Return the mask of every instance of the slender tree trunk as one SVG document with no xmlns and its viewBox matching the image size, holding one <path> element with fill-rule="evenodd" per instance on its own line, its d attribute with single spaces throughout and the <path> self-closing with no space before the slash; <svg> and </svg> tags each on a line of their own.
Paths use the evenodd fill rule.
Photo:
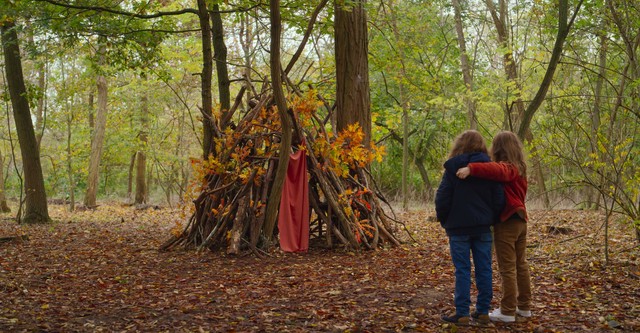
<svg viewBox="0 0 640 333">
<path fill-rule="evenodd" d="M 40 157 L 30 111 L 22 69 L 21 57 L 19 47 L 19 42 L 14 23 L 9 18 L 4 18 L 0 24 L 7 82 L 13 109 L 14 119 L 22 157 L 25 186 L 25 208 L 23 220 L 26 223 L 46 223 L 50 221 Z"/>
<path fill-rule="evenodd" d="M 69 104 L 69 100 L 65 98 L 64 108 L 65 106 L 66 122 L 66 128 L 67 134 L 66 141 L 66 162 L 67 174 L 69 185 L 68 193 L 69 199 L 69 211 L 73 212 L 75 209 L 75 180 L 73 171 L 72 158 L 72 128 L 74 120 L 74 114 Z M 66 72 L 65 61 L 61 58 L 60 65 L 60 69 L 63 82 L 63 89 L 67 91 L 66 80 Z"/>
<path fill-rule="evenodd" d="M 91 144 L 91 151 L 89 165 L 89 172 L 87 184 L 87 188 L 83 204 L 87 207 L 96 207 L 97 192 L 99 184 L 99 178 L 100 164 L 102 156 L 106 129 L 107 108 L 108 86 L 106 77 L 99 73 L 96 78 L 97 94 L 97 107 L 95 121 L 95 126 L 92 137 Z M 105 65 L 105 48 L 104 41 L 100 43 L 98 52 L 100 65 Z"/>
<path fill-rule="evenodd" d="M 212 148 L 212 143 L 214 136 L 214 131 L 212 115 L 212 109 L 213 105 L 212 98 L 212 75 L 213 67 L 212 44 L 212 37 L 211 28 L 209 22 L 209 14 L 207 9 L 206 0 L 197 0 L 198 10 L 202 40 L 203 63 L 203 67 L 201 75 L 202 97 L 203 129 L 203 140 L 202 144 L 203 150 L 203 158 L 207 159 L 209 154 L 213 153 Z"/>
<path fill-rule="evenodd" d="M 5 188 L 4 168 L 5 162 L 5 158 L 1 151 L 0 152 L 0 211 L 3 212 L 10 212 L 11 210 L 8 205 L 7 202 Z"/>
<path fill-rule="evenodd" d="M 137 153 L 136 182 L 136 187 L 135 204 L 143 204 L 147 202 L 147 198 L 148 192 L 146 178 L 146 148 L 148 144 L 148 112 L 149 114 L 148 105 L 148 98 L 146 95 L 142 97 L 142 104 L 140 120 L 140 124 L 141 128 L 139 133 L 139 137 L 141 148 Z"/>
<path fill-rule="evenodd" d="M 499 44 L 506 49 L 503 60 L 508 80 L 514 82 L 516 87 L 516 92 L 513 105 L 517 108 L 515 113 L 508 107 L 507 112 L 508 128 L 517 133 L 521 140 L 531 142 L 533 137 L 529 127 L 533 116 L 543 102 L 553 78 L 558 63 L 562 54 L 563 46 L 571 26 L 581 6 L 582 0 L 578 3 L 570 22 L 568 18 L 568 0 L 559 0 L 558 32 L 550 60 L 542 82 L 534 98 L 525 109 L 521 94 L 521 85 L 518 78 L 517 67 L 510 45 L 507 24 L 508 7 L 506 0 L 499 0 L 499 11 L 492 0 L 485 0 L 497 30 Z M 543 198 L 545 208 L 550 207 L 550 200 L 546 188 L 541 160 L 536 153 L 536 147 L 532 146 L 533 166 L 540 194 Z"/>
<path fill-rule="evenodd" d="M 245 13 L 241 14 L 240 21 L 240 31 L 239 36 L 240 42 L 243 52 L 244 67 L 242 70 L 243 76 L 245 81 L 244 85 L 247 91 L 251 92 L 252 86 L 251 82 L 252 62 L 253 57 L 252 54 L 252 48 L 254 44 L 254 34 L 251 21 L 250 16 Z M 246 103 L 248 106 L 252 94 L 246 94 Z"/>
<path fill-rule="evenodd" d="M 88 111 L 87 109 L 88 115 L 88 124 L 90 129 L 91 137 L 93 137 L 93 133 L 95 128 L 95 113 L 94 98 L 94 94 L 92 90 L 89 94 L 88 99 Z"/>
<path fill-rule="evenodd" d="M 67 162 L 67 175 L 69 183 L 69 211 L 73 212 L 75 209 L 75 181 L 72 163 L 72 153 L 71 142 L 72 134 L 73 116 L 69 114 L 67 116 L 67 148 L 66 146 Z"/>
<path fill-rule="evenodd" d="M 281 121 L 282 129 L 277 170 L 267 202 L 263 232 L 268 242 L 271 240 L 275 226 L 288 164 L 292 138 L 292 123 L 287 113 L 287 107 L 282 84 L 282 70 L 280 54 L 282 23 L 280 13 L 280 5 L 279 0 L 270 0 L 270 16 L 271 30 L 270 34 L 271 38 L 270 55 L 271 77 L 275 102 Z"/>
<path fill-rule="evenodd" d="M 365 136 L 364 141 L 366 147 L 370 147 L 371 135 L 371 121 L 368 64 L 368 43 L 367 20 L 365 8 L 366 0 L 355 0 L 345 4 L 341 1 L 335 1 L 335 50 L 336 72 L 336 104 L 337 130 L 341 131 L 351 124 L 359 124 Z"/>
<path fill-rule="evenodd" d="M 38 64 L 38 87 L 42 94 L 38 99 L 37 103 L 36 122 L 35 124 L 36 138 L 38 149 L 40 149 L 43 134 L 44 118 L 46 98 L 46 94 L 44 93 L 46 90 L 45 82 L 46 64 Z"/>
<path fill-rule="evenodd" d="M 558 31 L 550 59 L 543 79 L 536 94 L 520 118 L 517 134 L 522 140 L 529 129 L 532 118 L 544 100 L 551 84 L 558 64 L 562 55 L 564 43 L 581 5 L 583 0 L 580 0 L 573 14 L 573 16 L 569 21 L 569 11 L 568 0 L 560 0 L 558 3 Z"/>
<path fill-rule="evenodd" d="M 402 126 L 403 130 L 402 141 L 403 152 L 402 157 L 402 179 L 401 183 L 403 209 L 408 211 L 408 180 L 409 158 L 409 104 L 405 92 L 406 88 L 403 82 L 407 77 L 404 64 L 404 52 L 402 47 L 397 49 L 399 60 L 401 64 L 400 72 L 401 77 L 398 83 L 398 100 L 402 109 Z M 391 22 L 390 22 L 396 44 L 400 44 L 402 37 L 397 27 L 397 18 L 395 4 L 392 0 L 389 4 L 389 10 L 391 18 Z"/>
<path fill-rule="evenodd" d="M 221 115 L 220 117 L 221 121 L 227 119 L 227 114 L 231 106 L 230 83 L 227 66 L 227 48 L 224 41 L 224 33 L 223 24 L 218 3 L 214 4 L 212 10 L 211 18 L 212 26 L 212 34 L 214 54 L 214 59 L 215 61 L 219 96 L 220 100 Z M 224 129 L 226 125 L 225 123 L 221 123 L 219 128 Z"/>
<path fill-rule="evenodd" d="M 454 16 L 457 36 L 460 53 L 461 68 L 465 87 L 465 103 L 467 107 L 467 116 L 470 129 L 476 130 L 478 126 L 477 121 L 476 112 L 477 104 L 473 95 L 473 80 L 471 68 L 466 48 L 466 44 L 462 19 L 462 9 L 459 0 L 451 0 L 454 8 Z"/>
<path fill-rule="evenodd" d="M 501 48 L 505 50 L 503 56 L 503 63 L 507 80 L 513 83 L 514 88 L 515 87 L 512 106 L 516 109 L 514 114 L 512 107 L 506 108 L 506 122 L 503 127 L 516 132 L 525 109 L 521 94 L 522 86 L 518 78 L 517 65 L 514 58 L 511 44 L 509 40 L 509 29 L 507 28 L 508 12 L 508 7 L 505 0 L 499 0 L 499 7 L 496 6 L 493 0 L 484 0 L 492 17 L 498 36 L 498 42 Z"/>
<path fill-rule="evenodd" d="M 133 180 L 134 176 L 133 175 L 136 159 L 138 152 L 136 151 L 131 155 L 129 167 L 128 171 L 127 194 L 127 198 L 128 202 L 131 202 L 132 198 L 133 188 Z"/>
<path fill-rule="evenodd" d="M 600 154 L 598 147 L 598 134 L 600 130 L 602 101 L 602 92 L 606 75 L 607 53 L 608 53 L 607 42 L 607 37 L 604 31 L 604 21 L 603 21 L 599 35 L 599 70 L 594 93 L 594 103 L 591 115 L 591 137 L 590 154 Z M 587 202 L 588 207 L 592 209 L 597 209 L 600 204 L 600 199 L 601 197 L 593 187 L 590 187 L 588 191 Z M 594 173 L 593 176 L 599 178 L 598 184 L 603 184 L 603 175 L 598 175 Z"/>
</svg>

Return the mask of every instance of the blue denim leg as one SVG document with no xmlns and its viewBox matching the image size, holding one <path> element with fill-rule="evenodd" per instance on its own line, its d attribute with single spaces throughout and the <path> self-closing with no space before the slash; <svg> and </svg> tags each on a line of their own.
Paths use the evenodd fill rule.
<svg viewBox="0 0 640 333">
<path fill-rule="evenodd" d="M 478 295 L 476 305 L 476 311 L 481 314 L 488 314 L 493 293 L 492 292 L 492 253 L 492 233 L 484 233 L 477 236 L 473 236 L 471 239 L 471 248 L 475 269 L 476 286 L 478 290 Z"/>
<path fill-rule="evenodd" d="M 456 310 L 456 314 L 460 316 L 469 316 L 470 298 L 471 273 L 470 250 L 470 236 L 452 235 L 449 238 L 451 256 L 455 269 L 455 288 L 454 299 Z"/>
</svg>

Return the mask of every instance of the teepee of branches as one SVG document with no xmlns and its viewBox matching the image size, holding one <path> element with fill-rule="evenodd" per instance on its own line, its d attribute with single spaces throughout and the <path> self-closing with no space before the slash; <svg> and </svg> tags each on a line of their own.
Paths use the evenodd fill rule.
<svg viewBox="0 0 640 333">
<path fill-rule="evenodd" d="M 250 106 L 236 126 L 228 120 L 236 111 L 243 94 L 243 89 L 236 99 L 236 103 L 219 123 L 230 125 L 218 130 L 212 148 L 215 152 L 206 159 L 192 159 L 196 179 L 190 188 L 194 198 L 186 227 L 174 230 L 173 236 L 160 247 L 165 250 L 177 247 L 218 250 L 223 249 L 232 254 L 249 251 L 259 254 L 259 249 L 268 247 L 278 231 L 265 226 L 265 210 L 278 161 L 281 123 L 270 95 L 264 94 L 251 99 Z M 374 158 L 380 158 L 384 150 L 374 147 L 368 150 L 362 142 L 363 135 L 357 124 L 336 135 L 326 129 L 331 110 L 312 90 L 307 93 L 295 95 L 289 102 L 288 113 L 294 123 L 293 146 L 306 152 L 309 181 L 310 235 L 313 244 L 322 244 L 328 247 L 337 247 L 375 249 L 386 245 L 396 246 L 401 243 L 395 234 L 400 230 L 407 231 L 403 224 L 395 218 L 390 205 L 374 187 L 366 167 Z M 329 114 L 322 120 L 317 112 L 322 109 Z"/>
</svg>

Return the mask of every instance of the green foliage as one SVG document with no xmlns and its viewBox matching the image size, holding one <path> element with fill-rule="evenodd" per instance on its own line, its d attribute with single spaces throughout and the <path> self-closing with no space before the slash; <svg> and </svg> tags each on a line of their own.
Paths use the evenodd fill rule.
<svg viewBox="0 0 640 333">
<path fill-rule="evenodd" d="M 0 3 L 0 20 L 16 19 L 21 40 L 24 71 L 32 107 L 45 97 L 46 113 L 41 152 L 49 196 L 66 196 L 70 187 L 67 166 L 69 160 L 78 195 L 85 189 L 91 138 L 89 99 L 95 92 L 95 73 L 106 74 L 109 84 L 108 121 L 99 195 L 126 194 L 130 158 L 137 150 L 146 150 L 156 193 L 171 190 L 174 196 L 185 191 L 185 181 L 191 177 L 187 158 L 201 155 L 200 75 L 202 62 L 198 17 L 191 12 L 182 15 L 147 18 L 117 15 L 112 12 L 56 6 L 44 1 L 20 0 Z M 463 22 L 475 84 L 469 96 L 463 83 L 451 1 L 414 1 L 368 2 L 371 104 L 374 140 L 387 148 L 382 162 L 373 162 L 371 170 L 384 190 L 394 194 L 400 189 L 402 161 L 402 112 L 408 112 L 410 164 L 408 177 L 412 193 L 421 193 L 426 181 L 437 182 L 452 139 L 467 127 L 465 98 L 470 97 L 476 102 L 479 128 L 487 140 L 504 127 L 505 113 L 520 95 L 526 104 L 537 90 L 546 69 L 557 27 L 557 4 L 550 1 L 518 2 L 508 8 L 511 26 L 507 48 L 499 45 L 494 27 L 484 5 L 463 2 Z M 628 13 L 618 28 L 602 1 L 584 2 L 546 100 L 530 124 L 534 140 L 527 146 L 536 148 L 550 192 L 562 198 L 587 192 L 587 187 L 598 189 L 623 212 L 638 195 L 638 101 L 640 81 L 630 62 L 622 33 L 638 33 L 637 6 L 628 0 L 620 3 Z M 215 1 L 223 11 L 232 92 L 237 92 L 244 74 L 249 73 L 254 88 L 259 92 L 268 75 L 268 7 L 264 4 L 248 10 L 256 1 Z M 333 56 L 333 14 L 335 3 L 329 2 L 322 12 L 300 59 L 287 78 L 298 85 L 310 84 L 331 108 L 335 89 L 335 68 Z M 320 0 L 282 2 L 282 15 L 285 28 L 282 64 L 287 64 L 302 38 L 312 12 Z M 110 10 L 144 15 L 185 9 L 195 4 L 176 1 L 98 1 L 72 1 L 74 6 L 106 7 Z M 601 75 L 598 66 L 599 32 L 607 32 L 608 50 L 598 125 L 594 124 L 595 84 Z M 148 96 L 148 145 L 143 145 L 140 139 L 142 96 Z M 507 81 L 502 55 L 513 51 L 519 82 Z M 7 192 L 15 196 L 18 181 L 13 168 L 7 173 Z M 97 67 L 96 50 L 101 41 L 106 47 L 106 66 Z M 15 129 L 7 128 L 7 119 L 0 119 L 0 135 L 15 140 Z M 44 68 L 47 80 L 45 90 L 37 87 L 38 68 Z M 415 161 L 422 161 L 428 175 L 425 181 L 418 172 Z M 0 147 L 4 156 L 12 156 L 7 139 Z M 0 106 L 0 118 L 5 118 L 11 103 Z M 329 116 L 324 104 L 316 110 L 321 118 Z M 243 100 L 235 118 L 241 118 L 247 107 Z M 4 102 L 8 100 L 4 82 L 0 82 Z M 20 165 L 20 154 L 16 151 L 14 164 Z M 571 198 L 577 206 L 582 198 Z"/>
</svg>

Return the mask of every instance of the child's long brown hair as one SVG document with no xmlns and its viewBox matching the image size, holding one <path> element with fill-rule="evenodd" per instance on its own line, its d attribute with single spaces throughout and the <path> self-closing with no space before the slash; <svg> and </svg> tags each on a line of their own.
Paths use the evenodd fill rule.
<svg viewBox="0 0 640 333">
<path fill-rule="evenodd" d="M 491 150 L 491 154 L 493 161 L 500 162 L 507 162 L 513 164 L 518 169 L 520 176 L 525 177 L 527 169 L 524 154 L 523 145 L 521 141 L 513 132 L 507 131 L 502 131 L 495 136 L 492 142 Z"/>
<path fill-rule="evenodd" d="M 467 130 L 462 133 L 455 139 L 450 153 L 448 159 L 465 153 L 478 152 L 488 153 L 486 145 L 482 136 L 478 131 L 474 130 Z"/>
</svg>

